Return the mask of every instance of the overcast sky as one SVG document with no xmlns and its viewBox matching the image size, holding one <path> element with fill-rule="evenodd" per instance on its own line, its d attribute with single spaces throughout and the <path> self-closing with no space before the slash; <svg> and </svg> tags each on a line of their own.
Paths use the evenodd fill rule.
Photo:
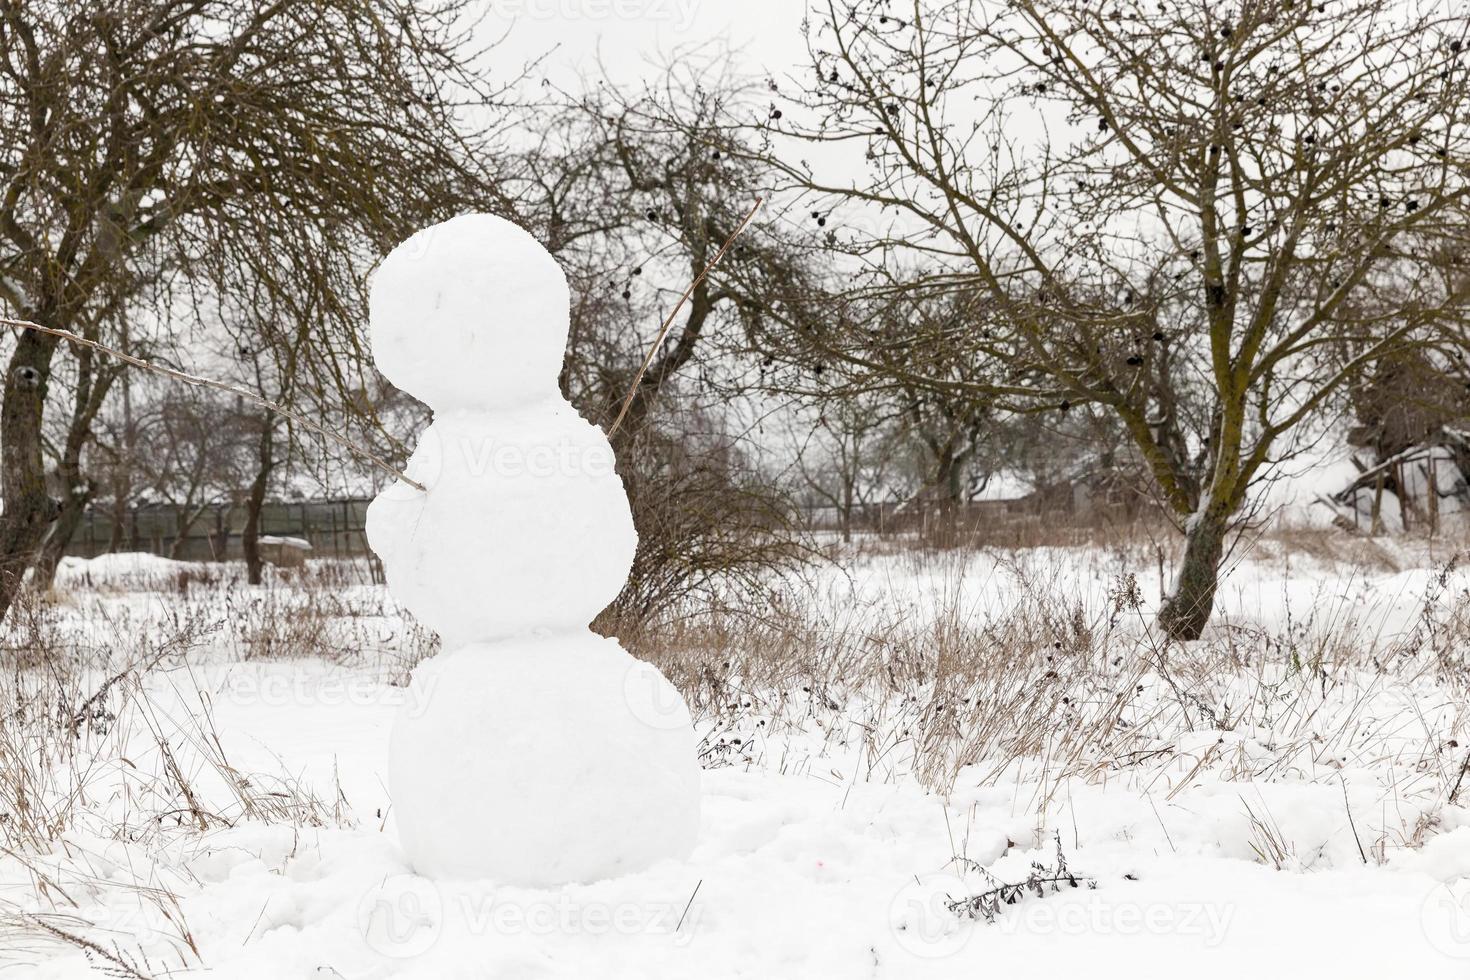
<svg viewBox="0 0 1470 980">
<path fill-rule="evenodd" d="M 781 74 L 805 60 L 805 46 L 799 30 L 807 5 L 801 0 L 480 0 L 488 14 L 481 30 L 491 38 L 509 30 L 503 49 L 527 60 L 550 51 L 542 72 L 560 87 L 572 87 L 579 76 L 599 76 L 598 59 L 614 80 L 625 83 L 651 73 L 679 48 L 722 41 L 738 51 L 741 71 L 758 74 L 768 70 Z"/>
</svg>

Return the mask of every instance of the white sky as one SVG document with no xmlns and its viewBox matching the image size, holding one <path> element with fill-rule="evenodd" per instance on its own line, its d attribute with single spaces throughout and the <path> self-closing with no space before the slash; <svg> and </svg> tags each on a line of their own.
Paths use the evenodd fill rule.
<svg viewBox="0 0 1470 980">
<path fill-rule="evenodd" d="M 799 29 L 807 8 L 803 0 L 480 0 L 485 16 L 480 35 L 491 39 L 509 31 L 500 50 L 527 62 L 550 51 L 541 73 L 561 88 L 574 88 L 579 76 L 594 79 L 605 70 L 615 82 L 629 82 L 656 74 L 670 55 L 684 48 L 721 41 L 737 52 L 740 70 L 754 75 L 769 70 L 781 75 L 806 61 L 805 45 Z"/>
</svg>

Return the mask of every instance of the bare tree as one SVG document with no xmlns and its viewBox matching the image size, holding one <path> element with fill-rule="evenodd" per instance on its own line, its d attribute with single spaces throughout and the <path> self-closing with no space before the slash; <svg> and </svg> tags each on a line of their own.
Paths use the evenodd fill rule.
<svg viewBox="0 0 1470 980">
<path fill-rule="evenodd" d="M 802 414 L 792 419 L 796 437 L 794 467 L 807 494 L 835 513 L 843 541 L 851 541 L 856 519 L 895 488 L 895 455 L 902 442 L 902 428 L 897 422 L 901 410 L 889 400 L 868 392 L 821 399 L 814 406 L 817 414 L 814 422 Z"/>
<path fill-rule="evenodd" d="M 174 537 L 169 547 L 169 557 L 180 558 L 189 534 L 201 516 L 213 506 L 228 499 L 241 484 L 246 464 L 249 416 L 242 407 L 192 389 L 175 386 L 163 390 L 157 410 L 157 424 L 148 428 L 141 449 L 141 461 L 149 497 L 172 506 L 175 513 Z"/>
<path fill-rule="evenodd" d="M 310 298 L 287 293 L 265 308 L 270 309 L 279 304 L 281 315 L 269 317 L 270 324 L 288 325 L 283 331 L 259 322 L 260 307 L 252 304 L 240 309 L 237 318 L 230 318 L 238 344 L 242 371 L 248 375 L 247 384 L 265 400 L 278 404 L 309 404 L 324 417 L 366 415 L 367 401 L 358 398 L 342 401 L 336 411 L 326 404 L 343 391 L 344 383 L 313 383 L 309 369 L 314 348 L 322 343 L 315 331 L 316 316 Z M 299 447 L 296 432 L 272 409 L 257 408 L 252 416 L 252 465 L 247 468 L 250 477 L 244 499 L 246 516 L 240 539 L 247 568 L 247 583 L 257 585 L 263 581 L 264 562 L 259 546 L 262 512 L 275 474 L 286 466 Z M 259 334 L 258 326 L 264 326 L 272 341 L 259 351 L 249 349 L 250 339 Z"/>
<path fill-rule="evenodd" d="M 569 354 L 562 381 L 569 396 L 598 420 L 610 426 L 631 388 L 633 400 L 613 441 L 633 439 L 662 393 L 678 381 L 709 373 L 717 330 L 733 321 L 733 294 L 722 285 L 724 275 L 700 276 L 741 223 L 758 195 L 753 165 L 725 158 L 706 137 L 732 95 L 717 77 L 708 89 L 673 67 L 663 84 L 631 96 L 603 85 L 557 109 L 542 127 L 544 141 L 528 158 L 523 211 L 567 271 L 575 295 Z M 689 282 L 697 283 L 645 372 L 637 374 L 660 326 Z M 663 121 L 668 112 L 676 112 L 683 128 L 672 128 Z M 742 240 L 734 249 L 742 257 L 749 250 Z M 688 131 L 702 132 L 702 138 L 689 140 Z"/>
<path fill-rule="evenodd" d="M 95 491 L 94 499 L 106 500 L 110 526 L 107 552 L 112 553 L 138 548 L 129 519 L 135 499 L 145 481 L 142 446 L 149 428 L 156 420 L 155 404 L 158 399 L 150 393 L 146 383 L 140 385 L 137 378 L 125 371 L 118 378 L 119 397 L 105 404 L 93 428 L 88 448 L 90 457 L 86 469 Z M 59 522 L 48 538 L 42 560 L 37 565 L 36 574 L 43 584 L 49 584 L 68 540 Z"/>
<path fill-rule="evenodd" d="M 0 307 L 21 318 L 118 345 L 128 313 L 150 285 L 208 282 L 216 295 L 249 287 L 253 295 L 314 295 L 317 334 L 353 338 L 362 305 L 340 276 L 302 281 L 302 271 L 357 269 L 419 226 L 468 207 L 506 209 L 486 172 L 494 160 L 491 130 L 469 144 L 455 124 L 461 102 L 496 105 L 461 26 L 461 0 L 429 5 L 388 0 L 103 0 L 0 0 L 0 195 Z M 37 331 L 21 331 L 9 359 L 1 409 L 0 615 L 6 610 L 59 509 L 46 486 L 41 436 L 56 355 L 74 346 Z M 77 386 L 71 441 L 85 444 L 107 378 L 93 361 L 91 384 Z M 172 351 L 136 324 L 127 339 L 134 353 L 167 359 Z M 352 372 L 327 355 L 320 376 L 344 378 Z M 322 258 L 305 264 L 288 261 L 301 253 Z"/>
<path fill-rule="evenodd" d="M 958 315 L 918 342 L 983 353 L 1010 368 L 982 384 L 986 394 L 1014 407 L 1059 411 L 1090 402 L 1116 415 L 1185 535 L 1183 558 L 1159 620 L 1175 638 L 1199 637 L 1211 613 L 1225 543 L 1256 485 L 1307 422 L 1340 397 L 1347 382 L 1382 356 L 1418 342 L 1464 314 L 1466 296 L 1432 273 L 1439 255 L 1465 240 L 1470 135 L 1459 119 L 1470 97 L 1466 17 L 1429 2 L 1253 0 L 1092 3 L 1088 0 L 1018 0 L 1003 7 L 959 2 L 894 6 L 832 2 L 811 35 L 812 74 L 777 89 L 755 120 L 732 120 L 724 152 L 760 157 L 798 196 L 793 212 L 814 218 L 807 237 L 825 242 L 851 293 L 877 297 L 959 294 L 987 311 L 984 320 Z M 834 319 L 820 343 L 854 368 L 881 374 L 868 318 Z M 867 170 L 857 179 L 828 175 L 831 162 L 850 163 L 855 148 Z"/>
<path fill-rule="evenodd" d="M 57 501 L 56 516 L 43 538 L 36 564 L 37 587 L 45 589 L 50 586 L 67 543 L 75 533 L 96 493 L 96 483 L 84 472 L 83 457 L 91 430 L 114 382 L 122 373 L 120 364 L 109 361 L 91 350 L 78 351 L 69 379 L 71 412 L 64 420 L 59 439 L 45 442 L 46 455 L 55 461 L 50 476 Z"/>
<path fill-rule="evenodd" d="M 714 275 L 701 276 L 749 214 L 757 196 L 752 163 L 728 159 L 704 139 L 688 140 L 684 129 L 667 126 L 663 117 L 676 103 L 681 125 L 698 129 L 720 117 L 730 90 L 717 78 L 707 88 L 687 79 L 686 70 L 698 78 L 699 68 L 688 65 L 671 71 L 663 85 L 628 95 L 608 85 L 543 111 L 540 143 L 527 154 L 517 189 L 519 215 L 559 259 L 569 278 L 572 295 L 570 342 L 561 382 L 564 393 L 589 418 L 611 429 L 626 401 L 628 411 L 610 434 L 641 540 L 629 583 L 612 612 L 644 620 L 696 594 L 714 600 L 717 584 L 750 586 L 803 552 L 793 541 L 798 530 L 781 491 L 764 480 L 726 403 L 739 395 L 738 385 L 721 384 L 723 337 L 740 325 L 733 293 L 725 286 L 731 267 L 755 251 L 742 236 Z M 690 283 L 695 284 L 682 308 L 678 301 Z M 657 344 L 665 320 L 669 331 Z"/>
</svg>

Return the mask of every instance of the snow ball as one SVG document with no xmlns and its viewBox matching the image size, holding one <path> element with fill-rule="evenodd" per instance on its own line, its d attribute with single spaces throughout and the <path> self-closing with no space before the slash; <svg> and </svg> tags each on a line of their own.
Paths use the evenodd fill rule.
<svg viewBox="0 0 1470 980">
<path fill-rule="evenodd" d="M 663 860 L 686 858 L 697 836 L 700 804 L 696 740 L 680 694 L 656 671 L 649 673 L 614 641 L 583 632 L 465 647 L 438 656 L 415 670 L 413 690 L 394 726 L 390 746 L 391 789 L 400 840 L 415 871 L 432 879 L 477 880 L 527 887 L 547 887 L 632 874 Z M 664 721 L 673 708 L 681 713 L 680 725 Z"/>
<path fill-rule="evenodd" d="M 426 228 L 395 248 L 384 260 L 371 279 L 371 341 L 377 367 L 394 385 L 415 395 L 435 409 L 507 406 L 555 393 L 568 337 L 570 297 L 565 277 L 558 263 L 531 235 L 512 222 L 487 214 L 469 214 Z"/>
</svg>

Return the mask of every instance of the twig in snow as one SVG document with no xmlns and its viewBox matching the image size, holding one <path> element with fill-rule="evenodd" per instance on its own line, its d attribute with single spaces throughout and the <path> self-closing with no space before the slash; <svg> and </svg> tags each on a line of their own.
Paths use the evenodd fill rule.
<svg viewBox="0 0 1470 980">
<path fill-rule="evenodd" d="M 1345 807 L 1350 827 L 1353 833 L 1363 864 L 1367 865 L 1369 862 L 1359 836 L 1352 813 L 1345 779 L 1339 774 L 1344 800 Z"/>
<path fill-rule="evenodd" d="M 114 976 L 130 978 L 134 980 L 153 980 L 152 976 L 143 972 L 119 950 L 111 951 L 103 946 L 76 933 L 60 927 L 41 915 L 21 911 L 15 918 L 29 926 L 80 949 L 90 961 L 94 956 L 101 958 L 107 965 L 101 968 L 104 972 Z"/>
<path fill-rule="evenodd" d="M 1456 804 L 1461 785 L 1468 771 L 1470 771 L 1470 752 L 1467 752 L 1466 756 L 1461 766 L 1453 787 L 1448 797 L 1448 802 L 1451 804 Z"/>
<path fill-rule="evenodd" d="M 676 926 L 675 932 L 679 931 L 683 923 L 702 884 L 702 878 L 697 883 Z"/>
<path fill-rule="evenodd" d="M 949 912 L 993 923 L 1005 906 L 1017 904 L 1027 893 L 1040 897 L 1061 891 L 1063 887 L 1078 888 L 1084 884 L 1089 888 L 1096 888 L 1096 881 L 1090 877 L 1074 875 L 1068 868 L 1058 832 L 1056 836 L 1056 858 L 1054 867 L 1048 867 L 1039 862 L 1033 862 L 1031 873 L 1020 883 L 1002 883 L 986 870 L 980 869 L 987 878 L 995 883 L 994 887 L 974 895 L 946 903 Z"/>
</svg>

